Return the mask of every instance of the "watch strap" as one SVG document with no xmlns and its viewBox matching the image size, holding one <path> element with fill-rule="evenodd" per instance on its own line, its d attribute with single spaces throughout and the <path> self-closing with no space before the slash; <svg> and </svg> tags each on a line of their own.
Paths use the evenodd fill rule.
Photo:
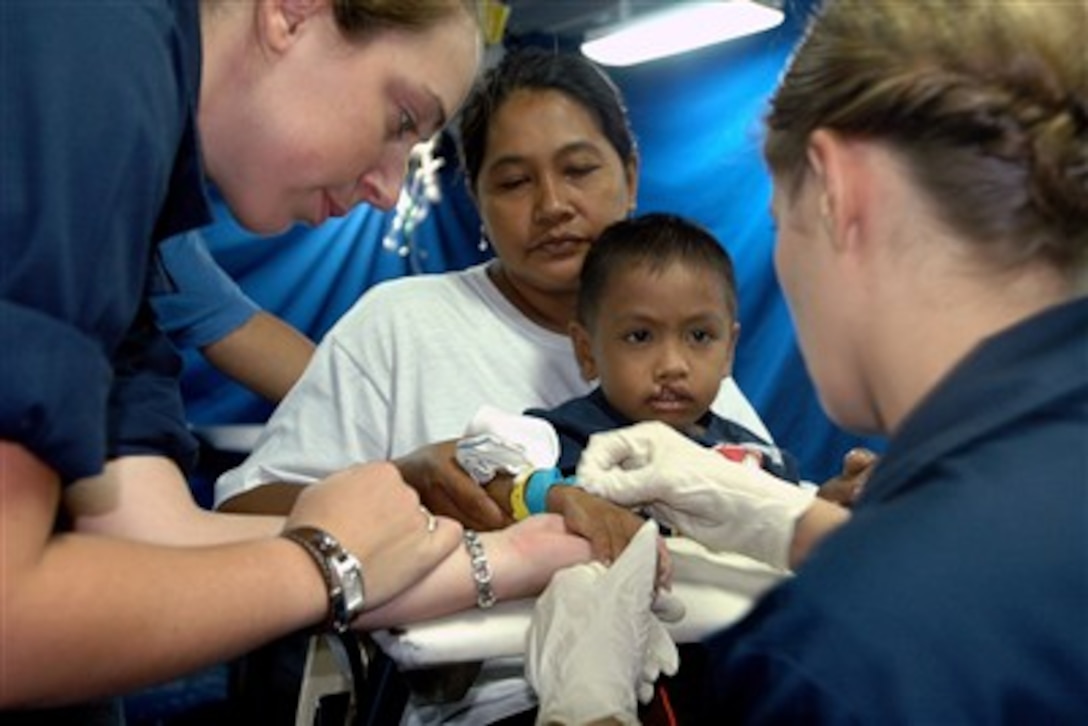
<svg viewBox="0 0 1088 726">
<path fill-rule="evenodd" d="M 365 594 L 361 564 L 352 554 L 343 548 L 337 539 L 327 532 L 313 526 L 299 526 L 283 532 L 283 537 L 296 543 L 309 553 L 320 571 L 328 592 L 329 606 L 326 624 L 332 630 L 339 633 L 346 632 L 355 618 L 362 612 L 365 604 Z"/>
</svg>

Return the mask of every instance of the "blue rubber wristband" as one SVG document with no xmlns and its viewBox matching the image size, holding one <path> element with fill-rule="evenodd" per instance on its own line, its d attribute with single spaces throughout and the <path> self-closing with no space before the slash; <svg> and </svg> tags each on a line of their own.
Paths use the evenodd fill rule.
<svg viewBox="0 0 1088 726">
<path fill-rule="evenodd" d="M 560 485 L 569 483 L 563 479 L 561 471 L 557 468 L 535 470 L 528 480 L 525 490 L 525 501 L 530 514 L 539 514 L 547 511 L 546 500 L 547 494 L 551 487 L 560 484 Z"/>
</svg>

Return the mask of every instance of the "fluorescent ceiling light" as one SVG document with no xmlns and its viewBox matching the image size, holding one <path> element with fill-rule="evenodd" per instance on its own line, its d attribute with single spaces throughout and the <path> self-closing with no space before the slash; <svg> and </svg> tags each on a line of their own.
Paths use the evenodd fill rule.
<svg viewBox="0 0 1088 726">
<path fill-rule="evenodd" d="M 627 66 L 686 52 L 724 41 L 764 31 L 780 25 L 784 18 L 783 11 L 749 0 L 728 0 L 717 2 L 691 2 L 679 4 L 675 7 L 635 19 L 583 43 L 581 47 L 582 53 L 598 63 L 613 66 Z"/>
</svg>

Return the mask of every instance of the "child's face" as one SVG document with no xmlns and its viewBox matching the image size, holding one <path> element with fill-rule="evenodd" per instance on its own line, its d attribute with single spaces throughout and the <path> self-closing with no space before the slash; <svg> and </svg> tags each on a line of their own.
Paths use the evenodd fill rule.
<svg viewBox="0 0 1088 726">
<path fill-rule="evenodd" d="M 707 413 L 720 388 L 721 380 L 730 374 L 739 327 L 729 309 L 723 284 L 713 272 L 680 263 L 672 263 L 658 273 L 644 266 L 633 266 L 613 272 L 601 300 L 592 332 L 574 324 L 571 331 L 583 375 L 588 379 L 599 378 L 603 392 L 613 407 L 634 421 L 658 420 L 684 430 Z"/>
</svg>

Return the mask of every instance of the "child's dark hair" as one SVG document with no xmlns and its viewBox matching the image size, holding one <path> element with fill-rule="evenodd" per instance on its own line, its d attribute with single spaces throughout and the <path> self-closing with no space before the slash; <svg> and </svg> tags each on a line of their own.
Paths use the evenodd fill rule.
<svg viewBox="0 0 1088 726">
<path fill-rule="evenodd" d="M 579 323 L 588 328 L 592 327 L 601 299 L 614 272 L 641 266 L 653 271 L 660 271 L 670 264 L 679 263 L 714 272 L 721 278 L 728 311 L 735 319 L 738 309 L 734 269 L 730 256 L 715 236 L 702 226 L 678 216 L 664 213 L 650 213 L 614 223 L 605 229 L 586 255 L 580 275 L 580 288 L 576 314 Z"/>
<path fill-rule="evenodd" d="M 470 191 L 474 194 L 482 164 L 492 117 L 510 96 L 518 90 L 553 90 L 561 93 L 584 108 L 597 122 L 602 133 L 625 163 L 631 161 L 637 153 L 635 140 L 620 91 L 604 72 L 585 57 L 571 53 L 562 53 L 531 47 L 508 51 L 498 65 L 485 73 L 472 90 L 460 113 L 458 148 Z"/>
</svg>

